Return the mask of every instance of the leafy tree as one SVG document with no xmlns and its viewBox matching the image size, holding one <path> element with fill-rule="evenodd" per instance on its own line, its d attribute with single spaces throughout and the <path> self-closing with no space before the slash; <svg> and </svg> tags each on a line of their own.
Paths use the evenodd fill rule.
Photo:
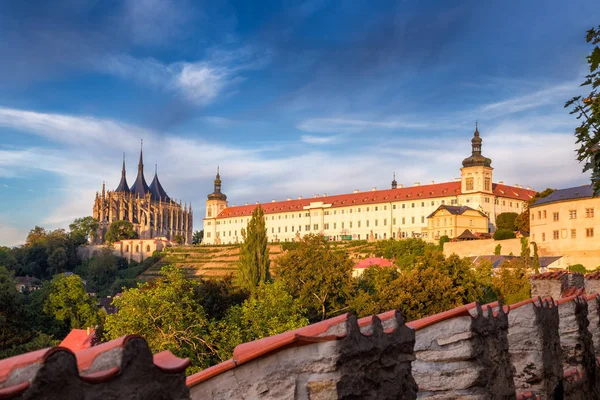
<svg viewBox="0 0 600 400">
<path fill-rule="evenodd" d="M 78 218 L 73 221 L 69 226 L 70 231 L 70 235 L 76 246 L 83 245 L 87 244 L 90 239 L 95 240 L 97 236 L 97 230 L 99 225 L 97 220 L 91 216 L 86 217 Z"/>
<path fill-rule="evenodd" d="M 500 255 L 501 253 L 502 246 L 501 244 L 497 244 L 495 247 L 494 251 L 494 255 Z"/>
<path fill-rule="evenodd" d="M 67 265 L 68 259 L 67 253 L 64 248 L 60 247 L 54 250 L 50 255 L 47 260 L 50 275 L 54 275 L 64 271 Z"/>
<path fill-rule="evenodd" d="M 111 286 L 116 279 L 118 268 L 118 257 L 114 255 L 110 249 L 104 249 L 93 256 L 88 262 L 85 277 L 90 288 L 98 292 L 102 292 L 102 294 L 106 294 L 107 289 Z"/>
<path fill-rule="evenodd" d="M 238 280 L 240 287 L 252 293 L 259 284 L 270 280 L 270 265 L 269 254 L 267 244 L 267 237 L 264 214 L 262 207 L 259 204 L 254 210 L 251 218 L 247 226 L 247 230 L 242 230 L 243 242 L 240 247 L 240 253 L 238 267 Z"/>
<path fill-rule="evenodd" d="M 569 266 L 569 271 L 571 272 L 585 274 L 587 273 L 587 269 L 581 264 L 577 264 Z"/>
<path fill-rule="evenodd" d="M 475 276 L 475 280 L 480 288 L 482 294 L 478 300 L 480 304 L 485 304 L 493 302 L 499 299 L 493 284 L 492 278 L 494 275 L 494 268 L 492 262 L 487 260 L 481 260 L 474 266 L 473 271 Z"/>
<path fill-rule="evenodd" d="M 106 242 L 109 244 L 122 240 L 130 239 L 134 239 L 138 237 L 137 233 L 135 231 L 132 223 L 123 219 L 118 221 L 112 222 L 105 237 Z"/>
<path fill-rule="evenodd" d="M 53 316 L 60 321 L 68 321 L 72 329 L 83 328 L 96 325 L 99 321 L 94 299 L 89 296 L 84 285 L 79 276 L 74 274 L 67 276 L 63 274 L 58 274 L 50 283 L 50 292 L 43 311 Z"/>
<path fill-rule="evenodd" d="M 112 339 L 129 334 L 142 334 L 148 343 L 153 352 L 169 350 L 178 356 L 189 358 L 192 362 L 191 372 L 205 368 L 217 361 L 215 348 L 210 340 L 211 324 L 196 294 L 199 283 L 193 280 L 187 279 L 181 269 L 168 266 L 161 270 L 162 277 L 157 279 L 152 283 L 144 283 L 135 288 L 124 291 L 121 297 L 114 298 L 113 303 L 119 310 L 118 314 L 107 315 L 104 327 L 106 339 Z"/>
<path fill-rule="evenodd" d="M 577 160 L 581 162 L 585 162 L 583 172 L 592 171 L 591 179 L 593 186 L 595 196 L 600 195 L 600 96 L 598 92 L 600 85 L 600 49 L 597 44 L 600 43 L 600 24 L 597 28 L 593 28 L 586 32 L 586 41 L 592 44 L 593 48 L 589 56 L 587 56 L 587 62 L 589 66 L 589 73 L 581 86 L 591 86 L 591 90 L 589 94 L 582 98 L 582 96 L 577 96 L 566 102 L 565 108 L 571 107 L 570 114 L 575 114 L 581 122 L 579 126 L 575 129 L 576 143 L 580 145 L 577 154 Z"/>
<path fill-rule="evenodd" d="M 175 235 L 173 239 L 178 245 L 182 245 L 185 244 L 185 240 L 184 236 L 178 234 L 176 235 Z"/>
<path fill-rule="evenodd" d="M 207 314 L 211 319 L 220 320 L 224 318 L 229 308 L 240 304 L 248 298 L 248 293 L 241 290 L 233 284 L 234 279 L 232 273 L 219 280 L 202 280 L 196 290 L 197 295 L 201 303 Z"/>
<path fill-rule="evenodd" d="M 516 230 L 515 221 L 518 216 L 517 212 L 508 212 L 499 214 L 496 218 L 496 224 L 497 230 L 507 230 L 514 231 Z"/>
<path fill-rule="evenodd" d="M 521 245 L 521 251 L 520 256 L 522 260 L 526 267 L 529 267 L 531 263 L 531 259 L 530 257 L 531 251 L 528 240 L 526 237 L 521 237 L 520 241 Z"/>
<path fill-rule="evenodd" d="M 536 242 L 532 242 L 531 244 L 533 247 L 533 257 L 532 264 L 531 266 L 536 274 L 540 272 L 540 264 L 538 251 L 538 247 Z"/>
<path fill-rule="evenodd" d="M 13 272 L 8 270 L 4 266 L 0 266 L 0 350 L 4 350 L 20 343 L 22 338 L 21 331 L 22 330 L 21 321 L 23 311 L 22 296 L 16 289 Z"/>
<path fill-rule="evenodd" d="M 0 266 L 5 266 L 8 270 L 15 271 L 17 268 L 18 264 L 17 260 L 12 251 L 9 247 L 0 246 Z"/>
<path fill-rule="evenodd" d="M 497 269 L 496 273 L 492 277 L 492 284 L 500 299 L 505 304 L 512 304 L 530 298 L 531 287 L 528 275 L 528 269 L 524 262 L 520 259 L 506 261 L 501 264 Z"/>
<path fill-rule="evenodd" d="M 204 235 L 204 230 L 199 230 L 201 231 L 196 231 L 193 233 L 192 240 L 192 244 L 197 245 L 201 243 L 203 239 Z"/>
<path fill-rule="evenodd" d="M 446 235 L 442 235 L 439 240 L 439 245 L 441 251 L 442 249 L 443 251 L 444 243 L 449 242 L 450 242 L 450 238 Z"/>
<path fill-rule="evenodd" d="M 395 260 L 395 264 L 402 270 L 413 268 L 418 258 L 425 255 L 426 250 L 432 250 L 438 247 L 434 244 L 428 243 L 418 238 L 408 238 L 410 239 L 396 240 L 390 239 L 376 242 L 376 252 L 382 255 L 382 257 Z"/>
<path fill-rule="evenodd" d="M 227 359 L 232 357 L 233 349 L 239 344 L 278 334 L 308 325 L 310 321 L 303 315 L 303 310 L 298 301 L 285 291 L 283 284 L 279 280 L 272 283 L 262 283 L 257 289 L 255 295 L 244 301 L 242 305 L 236 305 L 230 308 L 225 319 L 218 324 L 219 328 L 214 332 L 218 334 L 219 352 L 220 359 Z"/>
<path fill-rule="evenodd" d="M 508 239 L 517 238 L 516 237 L 515 233 L 511 230 L 504 229 L 500 229 L 496 231 L 495 230 L 493 237 L 494 240 L 504 240 Z"/>
<path fill-rule="evenodd" d="M 329 242 L 321 235 L 305 235 L 300 242 L 297 249 L 291 250 L 276 259 L 276 275 L 284 284 L 285 289 L 293 296 L 299 299 L 301 305 L 308 310 L 309 319 L 313 321 L 327 318 L 344 308 L 352 286 L 352 280 L 351 275 L 353 263 L 346 252 L 331 250 Z"/>
</svg>

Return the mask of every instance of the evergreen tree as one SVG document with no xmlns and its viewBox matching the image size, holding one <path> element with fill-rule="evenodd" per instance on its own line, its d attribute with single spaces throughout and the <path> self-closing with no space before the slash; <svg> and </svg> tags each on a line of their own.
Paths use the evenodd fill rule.
<svg viewBox="0 0 600 400">
<path fill-rule="evenodd" d="M 254 210 L 246 230 L 242 230 L 242 235 L 244 240 L 240 247 L 240 257 L 238 265 L 238 283 L 240 287 L 252 293 L 256 290 L 260 283 L 268 281 L 270 277 L 269 269 L 270 265 L 269 255 L 267 245 L 267 235 L 263 209 L 259 204 Z"/>
<path fill-rule="evenodd" d="M 532 267 L 534 270 L 536 274 L 540 272 L 540 264 L 538 250 L 537 244 L 536 242 L 532 242 L 533 250 L 533 254 Z"/>
<path fill-rule="evenodd" d="M 530 255 L 531 251 L 528 240 L 525 236 L 520 239 L 521 247 L 521 253 L 520 255 L 526 267 L 530 267 L 530 260 L 531 262 Z"/>
</svg>

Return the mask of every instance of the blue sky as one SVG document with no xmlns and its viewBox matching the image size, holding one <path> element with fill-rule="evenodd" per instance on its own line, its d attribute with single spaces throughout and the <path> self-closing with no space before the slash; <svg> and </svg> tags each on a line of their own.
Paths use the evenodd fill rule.
<svg viewBox="0 0 600 400">
<path fill-rule="evenodd" d="M 52 229 L 66 226 L 75 218 L 91 214 L 94 196 L 104 180 L 112 190 L 119 183 L 122 152 L 126 153 L 129 183 L 134 182 L 140 139 L 144 139 L 146 179 L 151 181 L 155 162 L 168 195 L 194 204 L 195 228 L 200 230 L 206 195 L 211 192 L 216 166 L 220 165 L 224 190 L 233 204 L 327 193 L 331 194 L 388 187 L 394 170 L 399 183 L 446 181 L 459 176 L 460 161 L 469 154 L 475 120 L 479 121 L 484 154 L 493 159 L 494 179 L 540 189 L 585 184 L 588 180 L 575 160 L 573 130 L 577 123 L 562 106 L 567 99 L 583 91 L 578 87 L 586 70 L 585 57 L 590 49 L 584 39 L 585 31 L 598 23 L 600 7 L 595 1 L 377 1 L 286 1 L 85 0 L 0 2 L 0 245 L 18 245 L 35 224 Z"/>
</svg>

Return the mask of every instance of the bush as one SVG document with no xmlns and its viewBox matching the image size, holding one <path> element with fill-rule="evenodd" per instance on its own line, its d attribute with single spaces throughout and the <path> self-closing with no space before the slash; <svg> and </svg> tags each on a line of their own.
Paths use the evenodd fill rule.
<svg viewBox="0 0 600 400">
<path fill-rule="evenodd" d="M 506 230 L 515 231 L 516 229 L 515 221 L 519 214 L 515 212 L 508 212 L 499 214 L 496 218 L 496 226 L 498 230 Z"/>
<path fill-rule="evenodd" d="M 444 235 L 440 237 L 439 242 L 440 249 L 444 250 L 443 249 L 444 243 L 449 242 L 450 242 L 450 238 L 446 235 Z"/>
<path fill-rule="evenodd" d="M 576 265 L 571 265 L 569 268 L 570 272 L 586 274 L 587 273 L 587 269 L 581 264 L 574 264 Z"/>
<path fill-rule="evenodd" d="M 494 240 L 502 240 L 516 238 L 515 234 L 512 230 L 504 229 L 498 229 L 494 234 L 493 236 Z"/>
</svg>

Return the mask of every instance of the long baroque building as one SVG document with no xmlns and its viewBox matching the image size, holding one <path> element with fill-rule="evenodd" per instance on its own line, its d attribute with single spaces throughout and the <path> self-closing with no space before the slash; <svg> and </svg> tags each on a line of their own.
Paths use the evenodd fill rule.
<svg viewBox="0 0 600 400">
<path fill-rule="evenodd" d="M 131 222 L 140 239 L 148 239 L 160 237 L 165 237 L 170 240 L 174 240 L 177 235 L 182 236 L 187 244 L 192 243 L 193 225 L 193 218 L 192 205 L 188 205 L 169 197 L 159 181 L 156 170 L 153 180 L 149 186 L 146 182 L 144 176 L 143 153 L 141 149 L 138 167 L 138 173 L 135 181 L 131 188 L 127 184 L 125 164 L 125 160 L 123 160 L 121 179 L 119 184 L 114 191 L 106 191 L 104 182 L 101 193 L 96 192 L 93 210 L 93 217 L 100 222 L 97 238 L 97 244 L 104 243 L 110 224 L 116 221 L 123 220 Z"/>
<path fill-rule="evenodd" d="M 438 220 L 440 226 L 428 230 L 427 217 L 442 205 L 466 206 L 482 212 L 489 217 L 489 230 L 493 229 L 497 215 L 506 212 L 522 212 L 526 204 L 535 194 L 534 190 L 517 185 L 512 186 L 502 183 L 492 183 L 493 171 L 490 158 L 482 156 L 482 141 L 477 126 L 471 141 L 471 155 L 463 160 L 460 177 L 451 182 L 434 183 L 423 185 L 418 182 L 409 187 L 398 185 L 394 177 L 390 189 L 361 192 L 357 190 L 348 194 L 292 199 L 261 204 L 265 214 L 268 239 L 272 242 L 294 241 L 309 233 L 323 234 L 331 240 L 349 240 L 421 237 L 427 240 L 435 240 L 444 235 L 454 238 L 462 233 L 454 231 L 449 221 Z M 229 206 L 226 195 L 221 191 L 222 183 L 220 175 L 217 171 L 213 192 L 207 196 L 203 244 L 228 244 L 242 241 L 242 231 L 250 220 L 252 212 L 258 203 L 239 206 Z"/>
</svg>

